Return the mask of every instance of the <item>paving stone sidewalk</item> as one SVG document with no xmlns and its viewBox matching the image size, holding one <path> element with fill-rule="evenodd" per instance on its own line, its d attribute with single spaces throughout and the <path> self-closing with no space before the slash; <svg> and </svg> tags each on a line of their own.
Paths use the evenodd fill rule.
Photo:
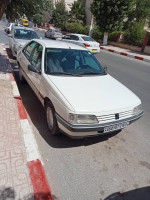
<svg viewBox="0 0 150 200">
<path fill-rule="evenodd" d="M 29 171 L 27 167 L 26 150 L 23 138 L 23 135 L 21 127 L 20 122 L 17 105 L 15 100 L 13 96 L 12 87 L 10 77 L 11 68 L 7 59 L 7 55 L 3 55 L 3 47 L 0 43 L 0 200 L 7 200 L 5 199 L 12 200 L 33 200 L 33 190 L 31 182 L 29 175 Z"/>
</svg>

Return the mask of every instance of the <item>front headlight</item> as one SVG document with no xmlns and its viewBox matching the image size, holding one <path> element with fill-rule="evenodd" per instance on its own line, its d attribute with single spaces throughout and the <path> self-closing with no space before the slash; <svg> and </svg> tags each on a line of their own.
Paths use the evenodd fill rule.
<svg viewBox="0 0 150 200">
<path fill-rule="evenodd" d="M 70 113 L 68 117 L 68 122 L 72 124 L 94 124 L 98 123 L 98 121 L 95 115 L 80 115 L 72 114 Z"/>
<path fill-rule="evenodd" d="M 133 115 L 136 115 L 143 111 L 142 104 L 141 104 L 137 106 L 133 109 Z"/>
</svg>

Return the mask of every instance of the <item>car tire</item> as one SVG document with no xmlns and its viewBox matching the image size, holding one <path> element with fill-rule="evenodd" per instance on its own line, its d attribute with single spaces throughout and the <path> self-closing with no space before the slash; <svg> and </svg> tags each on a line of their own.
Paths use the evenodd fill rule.
<svg viewBox="0 0 150 200">
<path fill-rule="evenodd" d="M 55 114 L 55 110 L 51 102 L 49 102 L 51 101 L 47 102 L 46 107 L 45 105 L 46 115 L 47 123 L 49 130 L 52 135 L 56 135 L 60 132 L 59 131 L 57 120 Z"/>
<path fill-rule="evenodd" d="M 21 83 L 26 83 L 26 81 L 23 75 L 20 67 L 19 68 L 19 79 Z"/>
</svg>

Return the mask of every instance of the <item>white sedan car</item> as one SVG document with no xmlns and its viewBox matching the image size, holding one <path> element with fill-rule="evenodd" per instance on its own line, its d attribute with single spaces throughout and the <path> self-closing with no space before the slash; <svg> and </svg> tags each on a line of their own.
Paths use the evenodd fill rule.
<svg viewBox="0 0 150 200">
<path fill-rule="evenodd" d="M 25 79 L 31 87 L 45 108 L 48 126 L 51 134 L 57 134 L 60 130 L 68 135 L 72 137 L 82 137 L 106 134 L 110 132 L 123 129 L 143 115 L 143 111 L 140 99 L 136 95 L 123 85 L 108 74 L 106 72 L 92 53 L 86 49 L 78 45 L 73 44 L 60 41 L 38 40 L 32 40 L 19 51 L 17 56 L 17 60 L 19 67 L 19 75 L 21 83 Z"/>
<path fill-rule="evenodd" d="M 17 27 L 13 27 L 10 34 L 8 35 L 9 37 L 9 46 L 11 50 L 13 56 L 15 57 L 17 56 L 17 52 L 19 49 L 20 48 L 30 40 L 32 39 L 36 39 L 39 38 L 37 34 L 33 29 L 24 27 L 16 26 Z"/>
<path fill-rule="evenodd" d="M 67 34 L 61 39 L 64 41 L 71 42 L 85 47 L 90 51 L 93 53 L 99 53 L 100 51 L 100 44 L 97 42 L 92 38 L 86 35 L 80 34 Z"/>
</svg>

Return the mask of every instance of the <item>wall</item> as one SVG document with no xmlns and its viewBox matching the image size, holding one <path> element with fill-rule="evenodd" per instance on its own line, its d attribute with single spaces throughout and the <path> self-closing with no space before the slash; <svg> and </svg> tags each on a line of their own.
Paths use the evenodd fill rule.
<svg viewBox="0 0 150 200">
<path fill-rule="evenodd" d="M 150 55 L 150 46 L 146 46 L 144 50 L 144 53 L 146 53 Z"/>
</svg>

